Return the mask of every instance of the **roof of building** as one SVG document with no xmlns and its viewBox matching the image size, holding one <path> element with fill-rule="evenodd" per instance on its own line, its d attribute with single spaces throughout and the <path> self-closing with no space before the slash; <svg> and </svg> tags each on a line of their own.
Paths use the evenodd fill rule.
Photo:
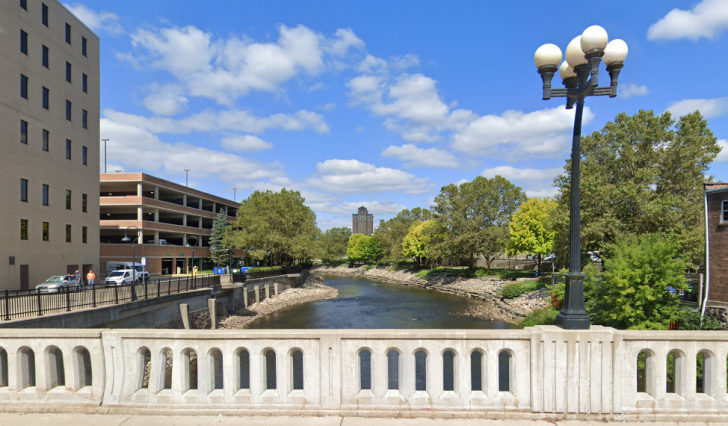
<svg viewBox="0 0 728 426">
<path fill-rule="evenodd" d="M 728 191 L 728 183 L 718 182 L 708 182 L 704 183 L 704 191 L 707 193 L 721 192 Z"/>
</svg>

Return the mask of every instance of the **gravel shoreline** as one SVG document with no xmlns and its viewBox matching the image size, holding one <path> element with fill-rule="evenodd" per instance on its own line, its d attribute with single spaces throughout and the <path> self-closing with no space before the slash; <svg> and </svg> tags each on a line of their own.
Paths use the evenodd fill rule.
<svg viewBox="0 0 728 426">
<path fill-rule="evenodd" d="M 498 293 L 504 285 L 529 279 L 519 279 L 515 281 L 489 277 L 481 278 L 464 278 L 447 273 L 442 273 L 431 275 L 429 280 L 425 280 L 417 276 L 416 272 L 405 270 L 391 271 L 384 267 L 377 267 L 367 270 L 365 266 L 354 268 L 346 266 L 322 266 L 312 270 L 312 273 L 338 275 L 359 276 L 374 280 L 396 284 L 407 285 L 412 285 L 432 290 L 483 300 L 487 303 L 482 306 L 468 308 L 452 314 L 471 316 L 488 320 L 518 323 L 530 312 L 548 305 L 550 298 L 548 291 L 544 290 L 526 294 L 506 302 Z"/>
</svg>

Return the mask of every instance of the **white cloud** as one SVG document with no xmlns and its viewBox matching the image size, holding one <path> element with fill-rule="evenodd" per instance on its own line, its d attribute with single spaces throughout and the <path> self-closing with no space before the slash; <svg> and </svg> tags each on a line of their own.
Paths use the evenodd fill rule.
<svg viewBox="0 0 728 426">
<path fill-rule="evenodd" d="M 486 169 L 481 173 L 483 177 L 492 178 L 498 175 L 516 183 L 521 186 L 529 197 L 552 197 L 557 194 L 558 190 L 552 186 L 555 178 L 563 172 L 563 168 L 549 168 L 545 169 L 523 168 L 518 168 L 510 166 L 497 166 L 495 167 Z"/>
<path fill-rule="evenodd" d="M 308 178 L 305 182 L 307 186 L 321 189 L 328 192 L 341 194 L 364 193 L 391 191 L 410 193 L 421 193 L 434 188 L 427 178 L 419 178 L 412 174 L 400 170 L 376 166 L 356 160 L 349 160 L 331 159 L 317 165 L 318 176 Z"/>
<path fill-rule="evenodd" d="M 182 91 L 180 87 L 174 85 L 160 86 L 156 85 L 155 88 L 156 91 L 145 98 L 144 103 L 147 108 L 148 109 L 158 115 L 169 116 L 177 115 L 185 110 L 188 104 L 188 99 L 182 95 Z"/>
<path fill-rule="evenodd" d="M 326 58 L 333 58 L 338 61 L 352 49 L 363 49 L 363 42 L 349 29 L 338 29 L 333 37 L 328 38 L 301 25 L 292 28 L 282 25 L 278 27 L 279 35 L 277 42 L 254 42 L 250 38 L 233 36 L 215 41 L 212 34 L 193 26 L 167 28 L 156 30 L 139 29 L 132 34 L 132 43 L 141 53 L 142 62 L 151 62 L 154 67 L 168 71 L 185 87 L 187 95 L 212 99 L 221 104 L 230 105 L 237 99 L 253 91 L 260 91 L 276 93 L 281 91 L 281 85 L 300 74 L 315 76 L 326 70 Z M 316 90 L 323 87 L 315 84 L 308 90 Z"/>
<path fill-rule="evenodd" d="M 563 155 L 564 151 L 569 147 L 570 138 L 569 134 L 573 128 L 575 109 L 567 110 L 563 107 L 556 107 L 552 109 L 540 110 L 528 113 L 517 111 L 507 111 L 500 115 L 490 115 L 482 116 L 459 128 L 453 136 L 453 150 L 473 156 L 521 158 L 532 156 L 559 157 Z M 583 123 L 589 123 L 595 116 L 588 107 L 584 109 Z"/>
<path fill-rule="evenodd" d="M 391 157 L 400 159 L 404 163 L 405 167 L 410 167 L 419 166 L 437 168 L 456 168 L 459 164 L 457 158 L 448 152 L 440 149 L 434 148 L 425 149 L 419 148 L 413 144 L 408 144 L 401 146 L 389 146 L 380 154 L 385 157 Z"/>
<path fill-rule="evenodd" d="M 672 40 L 686 38 L 696 42 L 701 38 L 715 39 L 724 31 L 728 30 L 728 0 L 703 0 L 690 10 L 673 9 L 664 17 L 650 26 L 647 34 L 648 40 Z"/>
<path fill-rule="evenodd" d="M 255 136 L 249 135 L 226 137 L 220 143 L 225 150 L 239 152 L 255 152 L 273 148 L 273 144 L 265 141 Z"/>
<path fill-rule="evenodd" d="M 327 104 L 315 107 L 317 108 L 315 109 L 326 111 L 330 111 L 336 109 L 336 104 L 334 103 L 327 103 Z"/>
<path fill-rule="evenodd" d="M 310 93 L 320 90 L 324 89 L 326 87 L 324 83 L 320 82 L 317 82 L 309 87 L 307 90 Z"/>
<path fill-rule="evenodd" d="M 155 135 L 141 127 L 117 122 L 103 117 L 100 121 L 100 129 L 105 138 L 109 138 L 108 145 L 108 157 L 113 163 L 118 164 L 128 170 L 141 170 L 153 173 L 158 172 L 175 175 L 182 175 L 185 168 L 193 169 L 196 179 L 202 179 L 212 177 L 228 183 L 250 182 L 255 180 L 285 178 L 283 167 L 278 163 L 261 163 L 237 155 L 195 146 L 184 142 L 168 143 L 163 142 Z"/>
<path fill-rule="evenodd" d="M 104 11 L 100 12 L 95 11 L 82 4 L 77 3 L 73 4 L 64 3 L 63 5 L 81 21 L 93 31 L 104 31 L 113 35 L 118 35 L 124 33 L 124 28 L 119 24 L 117 15 L 113 13 Z"/>
<path fill-rule="evenodd" d="M 355 129 L 355 133 L 360 133 L 366 129 L 362 126 L 359 126 Z"/>
<path fill-rule="evenodd" d="M 721 147 L 721 151 L 717 156 L 714 161 L 717 162 L 728 162 L 728 141 L 724 139 L 722 140 L 718 140 L 717 142 L 720 147 Z"/>
<path fill-rule="evenodd" d="M 366 206 L 369 212 L 369 213 L 377 215 L 386 214 L 395 214 L 406 208 L 405 206 L 394 202 L 382 201 L 384 202 L 367 200 L 366 201 L 335 203 L 328 202 L 318 203 L 307 203 L 315 212 L 331 213 L 345 215 L 349 215 L 355 213 L 360 206 Z"/>
<path fill-rule="evenodd" d="M 193 132 L 233 131 L 259 134 L 271 129 L 281 129 L 291 131 L 299 131 L 310 129 L 320 133 L 329 133 L 329 128 L 321 114 L 303 110 L 293 114 L 276 114 L 266 117 L 255 116 L 244 110 L 231 110 L 217 111 L 207 110 L 185 117 L 175 119 L 166 117 L 147 117 L 110 110 L 105 110 L 104 115 L 115 122 L 141 127 L 153 133 L 183 134 Z"/>
<path fill-rule="evenodd" d="M 670 105 L 667 109 L 670 113 L 678 117 L 691 113 L 698 109 L 705 118 L 711 118 L 720 116 L 728 113 L 728 97 L 722 97 L 724 98 L 704 99 L 687 99 L 676 102 Z"/>
<path fill-rule="evenodd" d="M 625 99 L 634 96 L 646 96 L 649 92 L 648 88 L 644 85 L 636 85 L 632 83 L 624 84 L 619 86 L 619 96 Z"/>
</svg>

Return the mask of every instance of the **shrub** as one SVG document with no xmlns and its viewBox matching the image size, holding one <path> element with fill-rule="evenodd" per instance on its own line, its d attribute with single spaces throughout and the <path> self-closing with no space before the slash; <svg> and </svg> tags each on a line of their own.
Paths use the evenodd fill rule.
<svg viewBox="0 0 728 426">
<path fill-rule="evenodd" d="M 706 315 L 703 319 L 701 328 L 701 314 L 698 312 L 693 312 L 688 308 L 682 310 L 678 313 L 677 326 L 677 330 L 724 330 L 720 323 L 709 316 Z"/>
<path fill-rule="evenodd" d="M 487 270 L 483 268 L 478 268 L 473 275 L 478 278 L 487 277 L 488 275 Z"/>
<path fill-rule="evenodd" d="M 537 325 L 554 325 L 559 311 L 555 309 L 549 308 L 542 309 L 536 310 L 530 313 L 522 320 L 520 324 L 524 327 L 529 327 Z"/>
<path fill-rule="evenodd" d="M 526 292 L 525 291 L 525 286 L 520 283 L 516 283 L 512 284 L 509 284 L 503 287 L 499 293 L 501 295 L 505 298 L 510 299 L 515 298 Z"/>
</svg>

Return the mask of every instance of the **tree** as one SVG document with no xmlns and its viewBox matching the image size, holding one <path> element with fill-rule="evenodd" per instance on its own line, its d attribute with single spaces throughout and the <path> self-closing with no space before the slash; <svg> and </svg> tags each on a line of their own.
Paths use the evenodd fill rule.
<svg viewBox="0 0 728 426">
<path fill-rule="evenodd" d="M 440 194 L 436 197 L 433 209 L 436 214 L 436 223 L 432 230 L 438 237 L 433 242 L 432 252 L 447 258 L 455 259 L 472 267 L 475 263 L 477 254 L 481 254 L 485 258 L 488 271 L 493 260 L 505 251 L 509 235 L 508 225 L 512 215 L 526 198 L 522 190 L 498 174 L 490 179 L 480 176 L 471 182 L 465 182 L 458 186 L 451 184 L 442 188 Z"/>
<path fill-rule="evenodd" d="M 605 260 L 605 269 L 600 280 L 585 292 L 587 309 L 594 323 L 621 329 L 668 329 L 670 323 L 678 319 L 680 315 L 679 297 L 667 290 L 671 288 L 678 292 L 687 288 L 684 276 L 687 261 L 681 258 L 680 243 L 675 237 L 654 234 L 627 238 L 611 247 L 612 257 Z"/>
<path fill-rule="evenodd" d="M 507 248 L 508 254 L 516 254 L 527 252 L 538 255 L 538 271 L 541 272 L 541 258 L 545 255 L 552 252 L 556 233 L 553 229 L 553 216 L 557 207 L 556 202 L 550 199 L 536 198 L 531 198 L 521 204 L 519 210 L 515 212 L 509 224 L 510 236 Z"/>
<path fill-rule="evenodd" d="M 415 258 L 416 262 L 421 265 L 425 263 L 427 256 L 428 245 L 431 239 L 431 233 L 427 230 L 432 227 L 435 222 L 432 220 L 422 222 L 418 222 L 412 225 L 408 233 L 404 238 L 402 244 L 402 256 Z"/>
<path fill-rule="evenodd" d="M 351 228 L 342 227 L 340 228 L 332 228 L 321 234 L 321 235 L 318 241 L 319 245 L 319 255 L 323 261 L 328 262 L 346 256 L 349 240 L 352 234 Z"/>
<path fill-rule="evenodd" d="M 394 217 L 386 221 L 381 220 L 377 229 L 374 234 L 374 236 L 382 249 L 385 257 L 395 260 L 400 260 L 403 258 L 402 247 L 402 243 L 409 230 L 414 223 L 426 221 L 432 218 L 432 213 L 427 209 L 416 207 L 411 210 L 405 209 L 400 212 Z"/>
<path fill-rule="evenodd" d="M 582 251 L 604 250 L 627 237 L 642 234 L 673 234 L 687 259 L 694 265 L 701 263 L 704 256 L 702 185 L 710 164 L 721 149 L 700 112 L 684 115 L 676 123 L 668 112 L 658 115 L 651 111 L 642 110 L 632 116 L 622 113 L 598 131 L 582 139 L 581 182 L 581 227 Z M 557 215 L 555 221 L 556 236 L 555 251 L 560 259 L 568 260 L 570 185 L 570 161 L 567 160 L 563 175 L 556 178 L 555 183 L 559 190 Z"/>
<path fill-rule="evenodd" d="M 284 188 L 280 192 L 264 191 L 256 191 L 246 199 L 242 201 L 239 209 L 235 229 L 231 234 L 231 243 L 234 247 L 248 249 L 252 257 L 256 259 L 266 259 L 269 251 L 279 265 L 283 263 L 290 265 L 294 259 L 303 260 L 310 260 L 315 256 L 316 246 L 315 242 L 320 232 L 316 225 L 316 215 L 311 209 L 303 204 L 305 200 L 298 191 L 289 191 Z"/>
<path fill-rule="evenodd" d="M 227 265 L 229 262 L 228 240 L 227 236 L 230 231 L 230 226 L 227 218 L 227 214 L 222 208 L 214 219 L 209 242 L 210 246 L 210 251 L 211 257 L 215 266 Z"/>
<path fill-rule="evenodd" d="M 348 259 L 353 262 L 377 261 L 382 257 L 383 253 L 375 238 L 361 234 L 355 234 L 351 236 L 346 253 Z"/>
</svg>

